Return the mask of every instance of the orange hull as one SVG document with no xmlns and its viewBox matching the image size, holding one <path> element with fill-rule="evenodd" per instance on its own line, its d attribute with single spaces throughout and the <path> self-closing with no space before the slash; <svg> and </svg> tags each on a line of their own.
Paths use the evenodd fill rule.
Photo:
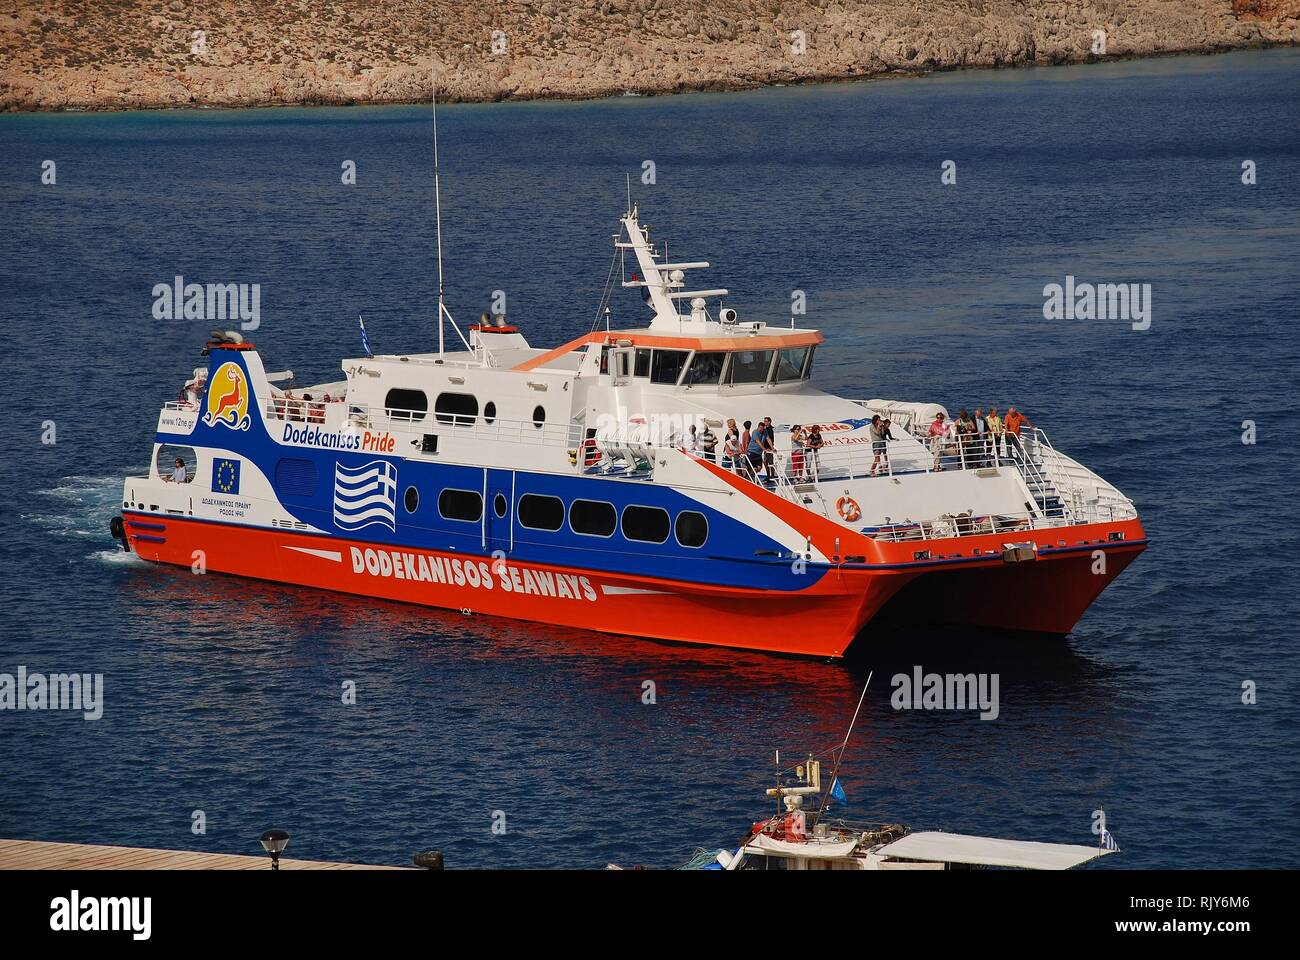
<svg viewBox="0 0 1300 960">
<path fill-rule="evenodd" d="M 1136 521 L 1107 527 L 1125 530 L 1130 542 L 1104 543 L 1105 531 L 1073 527 L 1071 535 L 1100 537 L 1096 544 L 1057 554 L 1047 531 L 1036 531 L 1042 553 L 1034 562 L 1004 564 L 999 552 L 1006 535 L 976 536 L 944 541 L 885 543 L 874 541 L 868 562 L 850 562 L 816 571 L 808 588 L 795 591 L 748 589 L 414 549 L 280 530 L 199 521 L 174 515 L 126 513 L 126 534 L 132 548 L 143 559 L 222 573 L 462 611 L 656 639 L 819 657 L 842 657 L 860 630 L 888 604 L 911 617 L 1051 633 L 1067 633 L 1099 593 L 1144 547 Z M 1106 553 L 1105 573 L 1094 573 L 1093 548 Z M 930 554 L 918 560 L 919 548 Z"/>
</svg>

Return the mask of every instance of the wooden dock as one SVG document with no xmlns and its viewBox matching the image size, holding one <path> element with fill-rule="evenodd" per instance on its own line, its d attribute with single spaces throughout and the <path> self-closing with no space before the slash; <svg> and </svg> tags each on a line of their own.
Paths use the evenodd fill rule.
<svg viewBox="0 0 1300 960">
<path fill-rule="evenodd" d="M 142 848 L 7 839 L 0 839 L 0 869 L 9 870 L 270 870 L 270 856 L 251 856 Z M 281 858 L 280 868 L 286 870 L 388 870 L 409 868 L 347 863 L 287 859 Z"/>
</svg>

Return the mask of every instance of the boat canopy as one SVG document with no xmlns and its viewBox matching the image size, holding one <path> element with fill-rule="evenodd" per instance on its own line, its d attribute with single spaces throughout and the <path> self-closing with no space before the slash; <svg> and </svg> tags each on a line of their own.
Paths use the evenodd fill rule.
<svg viewBox="0 0 1300 960">
<path fill-rule="evenodd" d="M 1001 839 L 961 835 L 933 831 L 912 833 L 875 850 L 876 855 L 904 859 L 1047 870 L 1069 869 L 1115 851 L 1087 846 Z"/>
<path fill-rule="evenodd" d="M 804 841 L 796 842 L 784 841 L 763 834 L 759 834 L 752 837 L 745 845 L 742 852 L 761 855 L 820 859 L 846 859 L 851 857 L 858 846 L 857 838 L 844 841 L 824 840 L 812 837 Z"/>
</svg>

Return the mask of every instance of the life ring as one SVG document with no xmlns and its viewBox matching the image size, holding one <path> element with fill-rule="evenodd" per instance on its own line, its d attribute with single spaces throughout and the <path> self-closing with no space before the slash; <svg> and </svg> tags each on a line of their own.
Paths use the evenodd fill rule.
<svg viewBox="0 0 1300 960">
<path fill-rule="evenodd" d="M 839 498 L 836 503 L 836 509 L 841 518 L 848 522 L 855 522 L 861 518 L 861 510 L 859 504 L 850 496 L 846 495 Z"/>
</svg>

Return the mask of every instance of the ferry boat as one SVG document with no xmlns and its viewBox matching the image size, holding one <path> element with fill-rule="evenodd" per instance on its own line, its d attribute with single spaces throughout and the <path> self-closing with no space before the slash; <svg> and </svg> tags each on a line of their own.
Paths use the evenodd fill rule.
<svg viewBox="0 0 1300 960">
<path fill-rule="evenodd" d="M 1081 845 L 984 837 L 937 831 L 914 831 L 898 823 L 851 823 L 831 816 L 833 781 L 829 788 L 822 785 L 821 762 L 811 755 L 796 768 L 794 781 L 787 785 L 778 774 L 777 787 L 766 789 L 766 795 L 777 798 L 778 811 L 755 824 L 733 849 L 700 850 L 683 869 L 722 870 L 934 870 L 1001 868 L 1048 870 L 1068 870 L 1120 850 L 1104 827 L 1097 847 Z M 805 811 L 805 800 L 813 804 Z"/>
<path fill-rule="evenodd" d="M 149 475 L 126 478 L 112 533 L 146 561 L 373 597 L 649 638 L 831 658 L 842 657 L 869 623 L 882 614 L 1045 634 L 1066 634 L 1102 591 L 1148 543 L 1132 501 L 1100 476 L 1052 446 L 1042 429 L 1023 429 L 1018 443 L 929 436 L 939 404 L 841 398 L 813 386 L 814 359 L 824 339 L 819 330 L 755 322 L 720 304 L 727 289 L 687 289 L 686 273 L 708 267 L 708 261 L 668 261 L 630 202 L 620 220 L 605 303 L 617 282 L 642 294 L 649 321 L 633 329 L 611 329 L 608 319 L 559 347 L 539 348 L 502 316 L 460 329 L 440 295 L 437 351 L 344 358 L 337 381 L 293 388 L 288 375 L 268 372 L 260 352 L 237 333 L 214 331 L 180 399 L 161 405 Z M 773 428 L 769 462 L 728 455 L 727 424 L 771 417 Z M 872 415 L 892 421 L 892 439 L 872 440 Z M 443 341 L 448 323 L 461 341 L 454 350 Z"/>
</svg>

